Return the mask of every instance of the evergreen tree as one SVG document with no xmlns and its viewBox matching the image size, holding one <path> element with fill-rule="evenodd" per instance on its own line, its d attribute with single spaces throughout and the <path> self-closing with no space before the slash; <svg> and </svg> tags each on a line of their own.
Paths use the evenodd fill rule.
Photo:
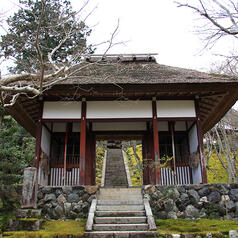
<svg viewBox="0 0 238 238">
<path fill-rule="evenodd" d="M 11 17 L 8 18 L 7 22 L 9 26 L 9 33 L 2 36 L 0 43 L 1 50 L 5 58 L 15 58 L 15 67 L 11 68 L 11 72 L 17 73 L 24 72 L 39 72 L 40 64 L 39 56 L 36 45 L 37 41 L 42 55 L 42 59 L 45 63 L 48 61 L 47 57 L 49 52 L 52 52 L 53 49 L 61 44 L 57 49 L 52 56 L 52 59 L 58 63 L 66 63 L 70 61 L 80 53 L 88 53 L 92 52 L 91 47 L 86 45 L 86 37 L 90 34 L 91 30 L 86 26 L 84 22 L 77 19 L 77 13 L 73 11 L 69 0 L 19 0 L 19 3 L 23 5 L 23 7 Z M 71 37 L 66 37 L 68 33 Z M 45 65 L 46 69 L 47 71 L 47 65 Z"/>
<path fill-rule="evenodd" d="M 0 130 L 0 185 L 5 184 L 3 185 L 8 185 L 22 182 L 23 169 L 31 164 L 34 158 L 35 146 L 35 139 L 32 137 L 20 126 L 17 123 L 11 116 L 7 115 L 3 115 L 4 112 L 1 108 L 2 118 L 2 122 Z"/>
</svg>

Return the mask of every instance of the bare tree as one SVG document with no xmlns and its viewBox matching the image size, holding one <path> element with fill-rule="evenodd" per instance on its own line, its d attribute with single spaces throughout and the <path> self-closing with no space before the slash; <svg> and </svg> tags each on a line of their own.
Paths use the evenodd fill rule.
<svg viewBox="0 0 238 238">
<path fill-rule="evenodd" d="M 238 182 L 238 141 L 237 131 L 238 121 L 238 112 L 233 109 L 231 109 L 223 119 L 208 132 L 204 135 L 205 140 L 205 144 L 207 152 L 207 159 L 209 160 L 210 156 L 214 151 L 221 164 L 226 171 L 228 175 L 228 182 L 231 183 L 233 182 L 236 183 Z"/>
<path fill-rule="evenodd" d="M 226 36 L 231 36 L 237 39 L 238 31 L 238 6 L 236 0 L 195 0 L 192 5 L 191 1 L 182 1 L 176 2 L 179 7 L 186 7 L 192 9 L 195 13 L 199 14 L 202 18 L 206 20 L 204 25 L 199 29 L 199 34 L 202 34 L 206 36 L 205 38 L 206 42 L 206 46 L 213 46 L 216 42 L 218 40 Z"/>
<path fill-rule="evenodd" d="M 29 97 L 33 98 L 43 94 L 47 90 L 59 83 L 76 77 L 79 73 L 81 71 L 93 64 L 97 64 L 97 61 L 89 64 L 86 60 L 89 51 L 87 44 L 83 44 L 79 47 L 75 47 L 68 53 L 62 52 L 67 42 L 75 35 L 82 34 L 82 28 L 86 26 L 83 23 L 91 13 L 91 12 L 79 22 L 78 18 L 87 5 L 88 1 L 86 1 L 78 12 L 75 12 L 74 20 L 66 18 L 61 14 L 57 15 L 54 26 L 42 24 L 45 17 L 44 13 L 46 9 L 46 4 L 48 0 L 41 0 L 41 9 L 39 9 L 40 14 L 32 13 L 32 17 L 35 18 L 34 24 L 37 24 L 37 29 L 34 35 L 32 35 L 30 41 L 23 45 L 26 47 L 33 47 L 35 54 L 28 59 L 29 65 L 23 65 L 22 70 L 10 75 L 1 78 L 0 83 L 0 97 L 2 106 L 6 107 L 11 106 L 15 103 L 18 97 L 23 94 Z M 42 28 L 51 29 L 51 32 L 58 34 L 57 30 L 59 26 L 64 26 L 60 33 L 61 37 L 53 47 L 49 46 L 45 46 L 42 42 L 45 38 L 42 34 Z M 115 45 L 114 40 L 119 25 L 119 21 L 117 27 L 112 34 L 110 39 L 102 43 L 108 45 L 106 52 Z M 18 40 L 23 41 L 29 40 L 23 37 Z M 5 50 L 11 50 L 9 45 Z M 11 57 L 7 57 L 13 60 L 17 60 Z M 30 65 L 34 65 L 36 67 L 30 67 Z M 95 46 L 89 46 L 93 48 Z"/>
</svg>

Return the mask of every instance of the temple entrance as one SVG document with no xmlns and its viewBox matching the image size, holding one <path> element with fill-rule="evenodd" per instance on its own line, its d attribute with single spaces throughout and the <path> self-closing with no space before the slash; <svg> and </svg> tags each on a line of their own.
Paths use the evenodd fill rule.
<svg viewBox="0 0 238 238">
<path fill-rule="evenodd" d="M 96 184 L 99 184 L 103 187 L 128 187 L 141 186 L 143 183 L 143 168 L 142 145 L 142 141 L 141 137 L 133 138 L 132 136 L 129 141 L 129 137 L 125 138 L 119 137 L 115 138 L 115 140 L 111 139 L 105 140 L 97 140 L 96 153 Z M 102 139 L 102 136 L 98 137 Z"/>
</svg>

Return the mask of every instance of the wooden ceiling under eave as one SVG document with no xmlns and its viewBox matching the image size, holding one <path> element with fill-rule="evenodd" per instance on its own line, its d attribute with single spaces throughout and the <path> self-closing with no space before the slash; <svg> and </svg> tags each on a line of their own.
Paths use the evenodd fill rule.
<svg viewBox="0 0 238 238">
<path fill-rule="evenodd" d="M 95 100 L 151 100 L 154 96 L 158 100 L 169 99 L 178 100 L 193 99 L 197 98 L 199 103 L 201 121 L 202 123 L 203 133 L 204 133 L 213 127 L 225 114 L 238 99 L 238 83 L 201 83 L 197 84 L 191 83 L 183 83 L 175 84 L 169 83 L 171 84 L 96 84 L 74 85 L 57 85 L 44 93 L 44 100 L 51 100 L 56 101 L 61 100 L 81 100 L 82 97 L 86 97 L 86 101 Z M 36 135 L 36 128 L 40 113 L 40 102 L 37 98 L 31 99 L 25 96 L 21 96 L 13 107 L 8 110 L 11 115 L 28 131 L 34 136 Z"/>
</svg>

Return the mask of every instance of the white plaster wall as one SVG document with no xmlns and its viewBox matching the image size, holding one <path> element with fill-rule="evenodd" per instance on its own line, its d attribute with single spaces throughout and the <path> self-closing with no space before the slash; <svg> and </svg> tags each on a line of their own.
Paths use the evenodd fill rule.
<svg viewBox="0 0 238 238">
<path fill-rule="evenodd" d="M 50 146 L 51 136 L 47 129 L 46 130 L 45 126 L 42 126 L 42 130 L 41 143 L 41 148 L 45 154 L 46 153 L 49 157 L 50 155 Z"/>
<path fill-rule="evenodd" d="M 190 153 L 196 152 L 198 147 L 198 142 L 197 129 L 196 125 L 194 125 L 189 132 L 189 143 Z M 192 168 L 192 173 L 193 183 L 196 184 L 200 184 L 202 181 L 202 177 L 200 163 L 197 168 L 193 169 Z"/>
<path fill-rule="evenodd" d="M 81 102 L 71 101 L 58 101 L 56 102 L 44 102 L 43 113 L 43 119 L 49 119 L 53 118 L 60 119 L 80 119 L 81 117 Z"/>
<path fill-rule="evenodd" d="M 41 149 L 44 153 L 48 155 L 48 158 L 50 155 L 50 149 L 51 135 L 50 134 L 44 125 L 42 127 L 41 145 Z M 38 176 L 38 180 L 39 184 L 44 186 L 47 185 L 48 185 L 48 174 L 43 172 L 42 168 L 40 167 L 39 166 Z"/>
<path fill-rule="evenodd" d="M 104 118 L 151 118 L 152 116 L 152 101 L 88 101 L 87 104 L 87 118 L 93 118 L 97 119 Z"/>
<path fill-rule="evenodd" d="M 92 130 L 95 131 L 146 131 L 146 122 L 94 122 L 96 123 L 92 123 Z"/>
<path fill-rule="evenodd" d="M 161 100 L 156 102 L 157 108 L 157 117 L 160 118 L 171 117 L 169 118 L 180 117 L 194 117 L 196 116 L 195 112 L 195 108 L 194 101 L 192 100 Z"/>
</svg>

